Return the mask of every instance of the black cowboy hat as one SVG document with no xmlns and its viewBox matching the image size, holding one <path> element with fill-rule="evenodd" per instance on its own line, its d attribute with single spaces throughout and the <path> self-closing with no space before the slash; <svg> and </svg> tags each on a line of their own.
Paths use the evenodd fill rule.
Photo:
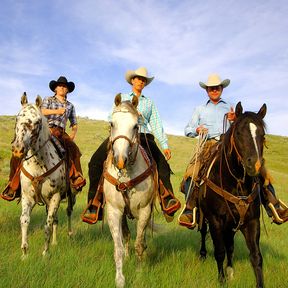
<svg viewBox="0 0 288 288">
<path fill-rule="evenodd" d="M 74 90 L 75 86 L 76 85 L 72 82 L 68 82 L 66 78 L 67 77 L 61 76 L 60 76 L 57 81 L 54 80 L 50 81 L 49 86 L 52 91 L 55 92 L 55 88 L 56 88 L 58 84 L 65 84 L 67 86 L 68 90 L 69 94 L 70 93 Z"/>
</svg>

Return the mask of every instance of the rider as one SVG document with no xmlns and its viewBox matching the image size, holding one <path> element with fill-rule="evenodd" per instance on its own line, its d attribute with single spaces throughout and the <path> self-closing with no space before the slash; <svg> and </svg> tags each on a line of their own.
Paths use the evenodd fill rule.
<svg viewBox="0 0 288 288">
<path fill-rule="evenodd" d="M 199 173 L 204 164 L 209 158 L 216 148 L 215 144 L 220 140 L 220 137 L 223 132 L 223 127 L 229 127 L 230 123 L 236 119 L 236 116 L 231 105 L 221 98 L 224 87 L 225 88 L 230 84 L 230 80 L 226 79 L 222 81 L 220 77 L 216 74 L 209 75 L 207 83 L 199 82 L 200 86 L 207 91 L 209 99 L 204 105 L 196 107 L 191 119 L 185 128 L 185 135 L 193 138 L 199 136 L 199 140 L 203 137 L 208 137 L 202 149 L 200 150 L 196 156 L 197 151 L 188 166 L 184 175 L 181 185 L 181 191 L 187 195 L 186 205 L 179 218 L 179 224 L 193 229 L 196 225 L 195 213 L 193 217 L 193 208 L 197 206 L 197 199 L 199 188 L 200 177 Z M 288 221 L 288 209 L 284 207 L 280 207 L 279 202 L 276 198 L 274 189 L 271 183 L 271 178 L 263 165 L 261 172 L 260 181 L 262 185 L 262 189 L 263 197 L 262 202 L 266 209 L 269 216 L 273 216 L 269 207 L 267 206 L 270 201 L 273 204 L 279 216 L 283 221 L 277 221 L 274 216 L 273 221 L 278 224 Z M 223 123 L 224 115 L 227 115 L 227 123 Z"/>
<path fill-rule="evenodd" d="M 85 187 L 86 181 L 83 175 L 80 161 L 81 153 L 78 147 L 74 141 L 78 128 L 75 108 L 73 104 L 67 100 L 67 94 L 72 92 L 75 87 L 75 83 L 67 81 L 66 77 L 60 76 L 57 81 L 54 80 L 50 81 L 49 86 L 52 91 L 56 94 L 53 96 L 44 98 L 41 107 L 41 112 L 47 117 L 50 130 L 53 136 L 60 140 L 60 141 L 64 147 L 70 171 L 70 180 L 72 187 L 81 192 L 83 185 Z M 69 119 L 72 134 L 68 135 L 65 130 L 68 119 Z"/>
<path fill-rule="evenodd" d="M 54 96 L 45 98 L 43 101 L 41 108 L 42 113 L 47 117 L 51 134 L 59 140 L 65 148 L 67 157 L 71 160 L 71 184 L 77 191 L 81 191 L 82 187 L 86 184 L 86 182 L 82 175 L 82 171 L 80 161 L 81 154 L 77 146 L 74 141 L 77 131 L 77 122 L 74 105 L 70 102 L 66 100 L 67 94 L 72 92 L 76 85 L 72 82 L 68 82 L 65 77 L 61 76 L 57 81 L 53 80 L 48 84 L 50 88 L 55 94 Z M 17 158 L 12 155 L 10 162 L 10 167 L 9 182 L 0 196 L 6 200 L 11 201 L 20 196 L 20 175 L 21 159 Z M 69 119 L 72 132 L 70 136 L 65 132 L 65 130 L 67 119 Z"/>
<path fill-rule="evenodd" d="M 132 90 L 130 93 L 121 95 L 122 101 L 128 100 L 131 101 L 133 96 L 137 96 L 139 101 L 137 108 L 139 113 L 140 135 L 140 140 L 141 144 L 148 154 L 151 155 L 156 162 L 160 180 L 160 190 L 159 188 L 160 204 L 165 217 L 168 222 L 173 221 L 173 215 L 181 207 L 179 200 L 175 198 L 170 180 L 171 169 L 167 161 L 171 158 L 171 152 L 168 146 L 168 140 L 164 132 L 162 124 L 157 108 L 150 98 L 147 97 L 142 94 L 144 87 L 150 84 L 155 77 L 149 77 L 146 68 L 141 67 L 133 71 L 131 70 L 127 71 L 125 78 L 128 83 L 132 86 Z M 107 156 L 107 146 L 109 141 L 108 137 L 98 148 L 91 158 L 89 165 L 89 177 L 90 183 L 88 195 L 88 206 L 89 212 L 82 216 L 83 221 L 95 224 L 98 220 L 102 220 L 103 198 L 103 193 L 102 189 L 97 189 L 103 170 L 103 164 Z M 153 137 L 155 136 L 164 152 L 163 156 Z M 151 128 L 151 131 L 148 127 L 148 124 Z"/>
</svg>

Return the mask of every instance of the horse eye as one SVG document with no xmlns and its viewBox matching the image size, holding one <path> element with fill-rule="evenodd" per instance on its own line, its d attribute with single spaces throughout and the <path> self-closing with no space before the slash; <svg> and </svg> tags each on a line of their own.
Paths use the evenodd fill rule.
<svg viewBox="0 0 288 288">
<path fill-rule="evenodd" d="M 113 128 L 114 126 L 114 125 L 111 121 L 110 123 L 110 127 Z"/>
<path fill-rule="evenodd" d="M 26 123 L 25 126 L 30 130 L 32 130 L 32 125 L 28 123 Z"/>
<path fill-rule="evenodd" d="M 138 129 L 138 124 L 134 124 L 136 125 L 132 128 L 135 130 Z"/>
</svg>

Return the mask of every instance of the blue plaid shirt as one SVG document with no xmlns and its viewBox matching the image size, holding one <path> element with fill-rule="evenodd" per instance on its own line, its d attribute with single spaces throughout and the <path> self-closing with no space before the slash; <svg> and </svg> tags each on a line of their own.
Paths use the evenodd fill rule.
<svg viewBox="0 0 288 288">
<path fill-rule="evenodd" d="M 168 149 L 168 140 L 163 128 L 162 122 L 158 111 L 153 101 L 147 97 L 142 95 L 137 99 L 139 100 L 137 108 L 138 112 L 143 116 L 140 116 L 138 122 L 139 120 L 140 132 L 143 133 L 149 133 L 153 134 L 158 141 L 162 149 Z M 121 94 L 122 101 L 128 101 L 126 100 L 132 101 L 132 97 L 136 95 L 132 92 L 126 94 Z M 107 119 L 111 122 L 111 113 Z"/>
<path fill-rule="evenodd" d="M 72 127 L 77 124 L 76 113 L 74 105 L 70 102 L 69 101 L 65 101 L 65 103 L 61 103 L 56 97 L 57 96 L 53 96 L 49 97 L 45 97 L 43 101 L 41 107 L 43 109 L 53 109 L 66 108 L 65 114 L 61 115 L 57 114 L 50 115 L 46 115 L 50 127 L 53 126 L 61 127 L 65 130 L 68 118 L 70 123 L 70 127 Z"/>
<path fill-rule="evenodd" d="M 223 134 L 223 127 L 224 115 L 229 112 L 232 106 L 228 103 L 222 99 L 216 104 L 215 104 L 208 100 L 206 104 L 196 107 L 194 111 L 191 119 L 186 126 L 184 131 L 186 136 L 190 137 L 194 137 L 198 136 L 198 135 L 195 129 L 201 125 L 208 129 L 208 139 L 212 138 L 216 138 Z M 228 120 L 225 127 L 227 128 L 231 125 Z"/>
</svg>

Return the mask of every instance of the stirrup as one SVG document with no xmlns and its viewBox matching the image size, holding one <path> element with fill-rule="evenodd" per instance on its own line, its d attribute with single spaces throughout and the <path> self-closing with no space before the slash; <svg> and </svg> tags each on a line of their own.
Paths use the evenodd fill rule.
<svg viewBox="0 0 288 288">
<path fill-rule="evenodd" d="M 272 203 L 270 202 L 269 202 L 268 206 L 271 210 L 273 215 L 273 222 L 274 220 L 277 224 L 281 224 L 285 222 L 284 221 L 279 215 L 276 209 Z M 285 208 L 283 209 L 288 209 L 287 205 L 282 201 L 283 200 L 278 199 L 280 207 Z"/>
<path fill-rule="evenodd" d="M 186 227 L 190 229 L 194 229 L 196 227 L 197 223 L 197 209 L 199 208 L 195 207 L 193 208 L 192 213 L 192 221 L 191 223 L 187 222 L 184 222 L 180 220 L 180 218 L 184 211 L 186 207 L 184 207 L 183 211 L 181 213 L 178 218 L 178 223 L 182 226 Z"/>
<path fill-rule="evenodd" d="M 81 216 L 82 221 L 89 224 L 96 224 L 99 219 L 99 215 L 102 208 L 102 220 L 104 215 L 104 210 L 100 201 L 95 205 L 94 201 L 90 200 L 87 206 L 82 213 Z M 93 216 L 95 215 L 95 217 L 89 217 L 89 212 L 87 215 L 86 213 L 89 208 L 91 205 L 96 208 L 96 210 Z"/>
<path fill-rule="evenodd" d="M 165 208 L 164 203 L 164 198 L 163 201 L 163 209 L 162 207 L 163 212 L 169 216 L 173 216 L 176 211 L 181 207 L 181 205 L 180 201 L 176 198 L 170 198 L 173 199 L 177 202 L 175 204 L 168 208 Z"/>
<path fill-rule="evenodd" d="M 11 182 L 9 182 L 6 186 L 3 191 L 0 195 L 0 199 L 1 198 L 7 201 L 13 201 L 16 197 L 16 191 L 17 193 L 16 189 L 15 191 L 11 189 L 13 192 L 13 196 L 8 196 L 10 195 L 5 194 L 5 190 L 7 193 L 11 187 L 10 186 Z"/>
</svg>

